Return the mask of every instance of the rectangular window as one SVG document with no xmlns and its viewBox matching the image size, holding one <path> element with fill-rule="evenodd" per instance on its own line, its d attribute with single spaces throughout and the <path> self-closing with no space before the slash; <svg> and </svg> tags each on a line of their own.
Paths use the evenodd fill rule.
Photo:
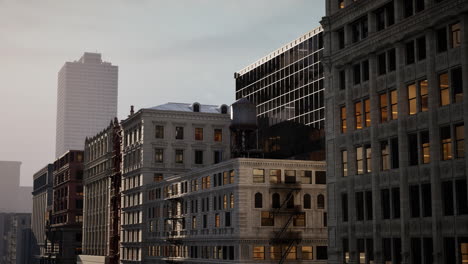
<svg viewBox="0 0 468 264">
<path fill-rule="evenodd" d="M 203 164 L 203 151 L 201 150 L 195 150 L 195 164 Z"/>
<path fill-rule="evenodd" d="M 390 153 L 388 141 L 382 141 L 380 142 L 381 152 L 381 169 L 382 171 L 389 170 L 390 168 Z"/>
<path fill-rule="evenodd" d="M 231 213 L 229 212 L 225 212 L 225 225 L 226 227 L 230 227 L 231 225 Z"/>
<path fill-rule="evenodd" d="M 418 141 L 417 134 L 409 134 L 408 137 L 409 156 L 409 165 L 411 166 L 418 165 L 419 161 L 418 154 L 417 139 Z"/>
<path fill-rule="evenodd" d="M 346 133 L 347 129 L 346 112 L 346 107 L 344 106 L 343 105 L 340 109 L 340 118 L 341 122 L 340 127 L 341 125 L 341 131 L 342 133 Z"/>
<path fill-rule="evenodd" d="M 163 180 L 163 174 L 161 173 L 154 173 L 154 176 L 153 181 L 155 182 L 159 182 Z"/>
<path fill-rule="evenodd" d="M 345 90 L 346 88 L 346 77 L 345 70 L 341 70 L 339 73 L 339 86 L 340 90 Z"/>
<path fill-rule="evenodd" d="M 387 94 L 384 93 L 379 95 L 380 101 L 380 118 L 382 123 L 388 121 L 388 107 L 387 98 Z"/>
<path fill-rule="evenodd" d="M 221 151 L 215 151 L 213 152 L 214 158 L 214 164 L 220 163 L 223 159 L 223 152 Z"/>
<path fill-rule="evenodd" d="M 381 201 L 382 215 L 383 219 L 390 219 L 390 211 L 390 193 L 389 189 L 384 189 L 382 190 L 381 191 Z"/>
<path fill-rule="evenodd" d="M 366 165 L 365 169 L 366 173 L 370 173 L 372 170 L 372 150 L 370 145 L 366 145 L 365 148 L 366 161 L 365 165 Z"/>
<path fill-rule="evenodd" d="M 203 140 L 203 128 L 195 128 L 195 140 L 199 140 L 199 141 Z"/>
<path fill-rule="evenodd" d="M 348 221 L 348 198 L 346 193 L 343 193 L 341 196 L 342 214 L 343 223 Z"/>
<path fill-rule="evenodd" d="M 450 126 L 445 126 L 447 127 L 443 127 L 440 129 L 441 151 L 441 156 L 442 160 L 448 160 L 452 159 L 452 146 L 451 131 Z"/>
<path fill-rule="evenodd" d="M 371 123 L 370 106 L 370 99 L 365 99 L 364 102 L 364 115 L 365 125 L 366 127 L 370 127 Z"/>
<path fill-rule="evenodd" d="M 443 52 L 447 51 L 447 32 L 445 27 L 436 31 L 436 35 L 437 39 L 436 43 L 437 45 L 437 52 Z"/>
<path fill-rule="evenodd" d="M 439 81 L 440 101 L 440 105 L 443 106 L 450 104 L 449 85 L 449 77 L 448 73 L 443 73 L 439 75 Z"/>
<path fill-rule="evenodd" d="M 450 40 L 451 48 L 455 48 L 461 46 L 461 27 L 460 23 L 456 23 L 449 26 L 450 30 Z"/>
<path fill-rule="evenodd" d="M 431 189 L 431 185 L 430 183 L 428 184 L 423 184 L 421 185 L 422 205 L 422 216 L 425 217 L 431 217 L 432 215 L 432 200 Z"/>
<path fill-rule="evenodd" d="M 393 218 L 396 219 L 400 218 L 400 192 L 399 188 L 392 188 L 392 208 Z"/>
<path fill-rule="evenodd" d="M 253 259 L 256 260 L 265 260 L 265 247 L 263 246 L 254 246 L 253 249 Z"/>
<path fill-rule="evenodd" d="M 415 83 L 407 86 L 408 92 L 408 102 L 409 110 L 408 108 L 409 115 L 413 115 L 417 113 L 417 92 Z"/>
<path fill-rule="evenodd" d="M 311 246 L 302 246 L 302 259 L 305 260 L 313 260 L 313 247 Z"/>
<path fill-rule="evenodd" d="M 426 59 L 426 40 L 425 36 L 423 36 L 416 39 L 417 51 L 417 57 L 418 61 L 420 61 Z"/>
<path fill-rule="evenodd" d="M 453 92 L 452 101 L 455 103 L 462 102 L 463 100 L 463 84 L 462 69 L 460 68 L 456 68 L 452 70 L 451 71 L 451 76 L 452 94 Z"/>
<path fill-rule="evenodd" d="M 215 215 L 215 220 L 214 218 L 215 222 L 214 220 L 215 224 L 215 227 L 220 227 L 220 216 L 217 212 Z"/>
<path fill-rule="evenodd" d="M 398 101 L 397 90 L 394 90 L 390 92 L 390 96 L 391 114 L 391 118 L 392 120 L 396 120 L 398 117 Z"/>
<path fill-rule="evenodd" d="M 415 218 L 416 217 L 420 217 L 420 200 L 419 187 L 418 185 L 414 185 L 409 187 L 409 192 L 410 198 L 409 196 L 410 208 L 410 213 L 411 217 Z"/>
<path fill-rule="evenodd" d="M 184 128 L 182 127 L 176 127 L 175 130 L 175 139 L 182 140 L 183 140 L 184 136 Z"/>
<path fill-rule="evenodd" d="M 273 213 L 266 211 L 262 211 L 261 214 L 261 226 L 274 226 L 274 217 Z"/>
<path fill-rule="evenodd" d="M 341 9 L 345 8 L 345 1 L 343 0 L 338 0 L 338 8 Z"/>
<path fill-rule="evenodd" d="M 263 183 L 265 182 L 264 171 L 263 169 L 253 169 L 253 182 L 256 183 Z"/>
<path fill-rule="evenodd" d="M 312 184 L 312 171 L 301 171 L 303 170 L 299 171 L 299 176 L 301 179 L 301 183 L 306 184 Z"/>
<path fill-rule="evenodd" d="M 316 171 L 315 174 L 315 184 L 326 184 L 326 171 Z"/>
<path fill-rule="evenodd" d="M 429 135 L 428 131 L 424 131 L 420 133 L 421 146 L 422 160 L 423 164 L 428 164 L 430 161 L 430 148 Z"/>
<path fill-rule="evenodd" d="M 355 196 L 356 202 L 355 200 L 356 206 L 356 217 L 358 221 L 363 221 L 364 219 L 364 196 L 363 192 L 356 192 Z"/>
<path fill-rule="evenodd" d="M 406 43 L 405 48 L 406 46 L 406 63 L 407 65 L 412 64 L 415 62 L 415 50 L 414 41 L 409 41 L 411 42 Z"/>
<path fill-rule="evenodd" d="M 391 160 L 392 164 L 391 168 L 394 169 L 399 168 L 399 151 L 398 138 L 393 138 L 390 140 L 391 146 Z"/>
<path fill-rule="evenodd" d="M 423 0 L 415 0 L 415 10 L 416 12 L 420 12 L 424 10 L 425 8 L 425 1 Z"/>
<path fill-rule="evenodd" d="M 184 154 L 183 156 L 184 151 L 181 149 L 176 149 L 175 152 L 175 163 L 182 164 L 184 161 Z"/>
<path fill-rule="evenodd" d="M 222 142 L 222 129 L 214 129 L 214 141 L 217 142 Z"/>
<path fill-rule="evenodd" d="M 404 1 L 404 17 L 407 18 L 413 15 L 413 0 L 408 0 Z"/>
<path fill-rule="evenodd" d="M 464 124 L 457 124 L 459 125 L 455 125 L 455 149 L 456 158 L 464 158 L 465 156 L 464 136 Z"/>
<path fill-rule="evenodd" d="M 378 74 L 381 75 L 386 74 L 386 53 L 381 53 L 383 54 L 378 55 Z"/>
<path fill-rule="evenodd" d="M 155 148 L 155 162 L 158 163 L 162 163 L 163 161 L 163 149 L 161 149 L 157 148 L 156 150 Z"/>
<path fill-rule="evenodd" d="M 385 8 L 381 8 L 376 11 L 375 10 L 376 25 L 376 29 L 377 31 L 381 31 L 381 30 L 385 29 Z"/>
<path fill-rule="evenodd" d="M 355 128 L 358 129 L 362 129 L 363 127 L 363 123 L 362 116 L 363 118 L 362 111 L 362 102 L 356 102 L 355 105 L 355 120 L 356 124 Z"/>
<path fill-rule="evenodd" d="M 368 81 L 369 79 L 369 62 L 370 61 L 366 60 L 362 62 L 362 81 Z"/>
<path fill-rule="evenodd" d="M 293 184 L 296 183 L 296 171 L 294 170 L 285 170 L 285 183 L 289 184 Z"/>
<path fill-rule="evenodd" d="M 273 260 L 280 260 L 282 256 L 281 246 L 270 246 L 270 259 Z"/>
<path fill-rule="evenodd" d="M 454 215 L 454 205 L 453 190 L 453 186 L 452 181 L 445 181 L 447 182 L 442 182 L 441 186 L 442 190 L 442 199 L 444 214 L 446 216 L 450 216 Z"/>
<path fill-rule="evenodd" d="M 295 214 L 293 221 L 293 225 L 295 226 L 299 226 L 304 227 L 306 222 L 305 213 L 300 213 L 296 215 Z"/>
<path fill-rule="evenodd" d="M 419 238 L 412 238 L 410 239 L 411 253 L 411 259 L 412 263 L 422 263 L 422 256 L 421 239 Z"/>
<path fill-rule="evenodd" d="M 360 64 L 356 64 L 353 66 L 354 84 L 356 85 L 361 83 L 361 69 Z"/>
<path fill-rule="evenodd" d="M 455 183 L 455 195 L 456 203 L 457 215 L 467 215 L 468 213 L 468 209 L 467 188 L 467 183 L 465 179 L 461 180 L 456 180 Z"/>
<path fill-rule="evenodd" d="M 159 139 L 163 139 L 164 137 L 164 126 L 160 125 L 156 125 L 155 128 L 155 138 Z"/>
<path fill-rule="evenodd" d="M 341 29 L 337 31 L 338 44 L 338 48 L 341 49 L 343 49 L 345 46 L 345 38 L 344 29 Z"/>
<path fill-rule="evenodd" d="M 356 162 L 357 174 L 359 175 L 364 173 L 364 159 L 363 147 L 357 147 L 356 150 Z"/>
<path fill-rule="evenodd" d="M 277 170 L 271 169 L 270 172 L 270 183 L 274 184 L 281 183 L 281 170 Z"/>
<path fill-rule="evenodd" d="M 366 191 L 365 194 L 365 200 L 366 216 L 367 220 L 372 220 L 373 218 L 373 202 L 372 191 Z"/>
<path fill-rule="evenodd" d="M 297 247 L 295 246 L 291 246 L 290 250 L 289 251 L 286 256 L 286 260 L 296 260 L 297 258 Z M 284 251 L 286 251 L 286 248 L 288 247 L 284 247 Z"/>
<path fill-rule="evenodd" d="M 420 100 L 420 106 L 421 112 L 429 111 L 428 110 L 428 81 L 426 80 L 422 80 L 420 81 L 419 82 Z"/>
<path fill-rule="evenodd" d="M 230 184 L 234 184 L 235 175 L 235 171 L 234 170 L 230 170 L 229 173 L 229 182 Z"/>
<path fill-rule="evenodd" d="M 388 71 L 391 72 L 396 70 L 396 53 L 395 49 L 390 49 L 387 54 L 388 56 L 389 65 L 388 66 Z"/>
<path fill-rule="evenodd" d="M 341 152 L 342 160 L 342 176 L 344 177 L 348 176 L 348 157 L 347 152 L 346 150 L 342 150 Z"/>
<path fill-rule="evenodd" d="M 343 247 L 343 263 L 344 263 L 348 264 L 350 260 L 349 244 L 349 240 L 346 238 L 345 237 L 342 241 Z"/>
</svg>

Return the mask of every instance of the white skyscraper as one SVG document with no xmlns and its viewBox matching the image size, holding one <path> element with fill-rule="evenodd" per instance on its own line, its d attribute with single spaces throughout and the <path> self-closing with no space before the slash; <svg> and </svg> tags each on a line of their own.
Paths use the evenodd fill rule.
<svg viewBox="0 0 468 264">
<path fill-rule="evenodd" d="M 101 54 L 95 53 L 85 53 L 79 61 L 67 62 L 58 73 L 57 115 L 56 136 L 56 157 L 58 157 L 68 150 L 82 150 L 84 147 L 85 138 L 96 134 L 108 126 L 110 122 L 117 114 L 118 82 L 118 67 L 107 62 L 103 62 L 101 58 Z"/>
</svg>

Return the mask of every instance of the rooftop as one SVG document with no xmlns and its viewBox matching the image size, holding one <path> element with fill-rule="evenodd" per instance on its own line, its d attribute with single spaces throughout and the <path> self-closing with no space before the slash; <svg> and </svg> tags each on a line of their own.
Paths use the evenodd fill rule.
<svg viewBox="0 0 468 264">
<path fill-rule="evenodd" d="M 221 112 L 221 108 L 223 105 L 218 106 L 214 105 L 207 105 L 196 103 L 191 104 L 185 103 L 178 103 L 171 102 L 157 106 L 152 107 L 146 109 L 158 110 L 169 111 L 190 112 L 194 112 L 193 107 L 195 104 L 199 104 L 200 108 L 199 107 L 199 112 L 204 113 L 209 113 L 220 114 Z M 229 106 L 228 108 L 226 104 L 227 109 L 227 113 L 229 113 Z"/>
</svg>

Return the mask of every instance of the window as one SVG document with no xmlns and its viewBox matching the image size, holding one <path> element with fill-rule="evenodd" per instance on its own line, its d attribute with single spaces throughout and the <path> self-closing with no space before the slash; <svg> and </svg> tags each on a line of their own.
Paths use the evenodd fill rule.
<svg viewBox="0 0 468 264">
<path fill-rule="evenodd" d="M 315 174 L 315 184 L 326 184 L 326 171 L 316 171 Z"/>
<path fill-rule="evenodd" d="M 415 11 L 416 13 L 419 12 L 423 11 L 425 9 L 425 5 L 424 0 L 415 0 Z"/>
<path fill-rule="evenodd" d="M 345 1 L 343 0 L 338 0 L 338 8 L 341 9 L 345 8 Z"/>
<path fill-rule="evenodd" d="M 270 183 L 275 184 L 281 183 L 281 170 L 272 169 L 271 171 L 270 169 Z"/>
<path fill-rule="evenodd" d="M 390 194 L 389 189 L 385 189 L 381 190 L 381 202 L 382 218 L 385 219 L 390 219 Z"/>
<path fill-rule="evenodd" d="M 392 208 L 393 218 L 396 219 L 400 218 L 400 193 L 399 188 L 392 188 L 392 195 L 391 193 L 392 199 Z"/>
<path fill-rule="evenodd" d="M 256 260 L 264 260 L 265 258 L 265 247 L 263 246 L 254 246 L 253 249 L 253 259 Z"/>
<path fill-rule="evenodd" d="M 299 171 L 299 176 L 301 179 L 301 183 L 306 184 L 312 184 L 312 171 L 301 171 L 303 170 Z"/>
<path fill-rule="evenodd" d="M 327 246 L 316 246 L 316 256 L 317 260 L 324 260 L 328 259 L 328 257 Z"/>
<path fill-rule="evenodd" d="M 320 209 L 324 209 L 325 207 L 325 199 L 324 195 L 320 194 L 317 197 L 317 208 Z"/>
<path fill-rule="evenodd" d="M 159 139 L 163 139 L 164 137 L 164 126 L 160 125 L 156 125 L 155 128 L 155 138 Z"/>
<path fill-rule="evenodd" d="M 366 38 L 368 35 L 368 21 L 367 16 L 365 16 L 357 20 L 351 24 L 351 34 L 352 42 L 354 43 Z"/>
<path fill-rule="evenodd" d="M 457 215 L 466 215 L 468 214 L 468 210 L 467 189 L 467 183 L 465 179 L 461 180 L 456 180 L 455 183 L 455 191 L 456 207 Z"/>
<path fill-rule="evenodd" d="M 409 196 L 410 208 L 410 213 L 411 217 L 415 218 L 416 217 L 420 217 L 420 201 L 419 186 L 417 185 L 413 185 L 409 187 L 409 192 L 410 198 Z"/>
<path fill-rule="evenodd" d="M 384 8 L 380 8 L 375 12 L 376 24 L 376 29 L 377 31 L 381 31 L 381 30 L 385 29 L 385 10 Z"/>
<path fill-rule="evenodd" d="M 390 146 L 391 154 L 391 168 L 394 169 L 399 168 L 399 151 L 398 138 L 393 138 L 390 140 L 391 148 Z"/>
<path fill-rule="evenodd" d="M 161 173 L 154 173 L 154 176 L 153 181 L 155 182 L 159 182 L 163 180 L 163 174 Z"/>
<path fill-rule="evenodd" d="M 175 139 L 182 140 L 184 137 L 184 128 L 182 127 L 176 127 L 175 130 Z"/>
<path fill-rule="evenodd" d="M 356 85 L 361 83 L 361 69 L 360 64 L 356 64 L 353 66 L 354 80 L 354 84 Z"/>
<path fill-rule="evenodd" d="M 339 86 L 340 90 L 345 90 L 346 88 L 346 74 L 345 70 L 341 70 L 339 73 Z"/>
<path fill-rule="evenodd" d="M 445 27 L 436 31 L 436 35 L 437 39 L 436 40 L 437 48 L 437 52 L 443 52 L 447 51 L 447 32 Z"/>
<path fill-rule="evenodd" d="M 363 123 L 362 116 L 363 118 L 362 111 L 362 102 L 356 102 L 355 105 L 355 120 L 356 124 L 355 129 L 362 129 L 363 127 Z"/>
<path fill-rule="evenodd" d="M 195 128 L 195 140 L 199 140 L 199 141 L 203 140 L 203 128 Z"/>
<path fill-rule="evenodd" d="M 200 112 L 200 104 L 196 103 L 194 103 L 193 106 L 193 112 Z"/>
<path fill-rule="evenodd" d="M 427 111 L 428 111 L 428 84 L 427 80 L 422 80 L 420 81 L 419 82 L 420 100 L 420 108 L 422 112 Z"/>
<path fill-rule="evenodd" d="M 443 106 L 450 104 L 449 87 L 449 78 L 448 73 L 443 73 L 439 75 L 439 80 L 440 100 L 440 105 Z"/>
<path fill-rule="evenodd" d="M 407 18 L 413 15 L 413 0 L 408 0 L 404 1 L 404 18 Z"/>
<path fill-rule="evenodd" d="M 388 71 L 391 72 L 396 70 L 396 54 L 395 49 L 391 49 L 387 52 L 388 60 Z"/>
<path fill-rule="evenodd" d="M 418 154 L 417 139 L 418 141 L 417 134 L 409 134 L 408 137 L 409 156 L 409 165 L 411 166 L 418 165 L 419 161 Z"/>
<path fill-rule="evenodd" d="M 431 184 L 429 183 L 427 184 L 423 184 L 421 185 L 422 205 L 422 216 L 425 217 L 431 217 L 432 215 L 432 201 L 431 188 Z"/>
<path fill-rule="evenodd" d="M 274 217 L 273 213 L 267 211 L 263 211 L 262 213 L 261 211 L 261 226 L 274 226 Z"/>
<path fill-rule="evenodd" d="M 262 208 L 263 201 L 262 196 L 262 194 L 260 193 L 256 193 L 254 199 L 254 204 L 255 208 Z"/>
<path fill-rule="evenodd" d="M 292 184 L 296 183 L 296 171 L 294 170 L 285 170 L 285 183 L 288 184 Z"/>
<path fill-rule="evenodd" d="M 423 36 L 416 39 L 417 54 L 417 58 L 419 61 L 422 60 L 426 59 L 426 40 L 425 36 Z"/>
<path fill-rule="evenodd" d="M 217 142 L 222 142 L 222 129 L 214 129 L 214 141 Z"/>
<path fill-rule="evenodd" d="M 406 46 L 406 63 L 407 65 L 412 64 L 415 62 L 415 50 L 414 41 L 409 41 L 411 42 L 406 43 L 405 48 Z"/>
<path fill-rule="evenodd" d="M 387 94 L 382 94 L 379 96 L 380 100 L 380 113 L 381 121 L 382 123 L 388 121 L 388 109 L 387 98 Z"/>
<path fill-rule="evenodd" d="M 366 161 L 366 165 L 365 169 L 366 173 L 370 173 L 372 170 L 372 165 L 371 167 L 372 161 L 372 150 L 370 145 L 366 145 L 365 147 Z"/>
<path fill-rule="evenodd" d="M 197 225 L 196 216 L 192 216 L 192 229 L 196 229 Z"/>
<path fill-rule="evenodd" d="M 229 173 L 229 183 L 232 184 L 234 183 L 235 173 L 235 171 L 234 170 L 230 170 Z"/>
<path fill-rule="evenodd" d="M 356 162 L 357 174 L 359 175 L 364 173 L 364 164 L 363 155 L 364 155 L 363 151 L 363 147 L 357 147 L 356 150 Z"/>
<path fill-rule="evenodd" d="M 215 220 L 214 218 L 215 222 L 214 220 L 215 224 L 215 227 L 220 227 L 220 216 L 217 212 L 215 215 Z"/>
<path fill-rule="evenodd" d="M 311 209 L 311 196 L 309 194 L 305 194 L 304 197 L 304 209 Z"/>
<path fill-rule="evenodd" d="M 343 256 L 342 254 L 343 259 L 343 263 L 344 263 L 348 264 L 350 260 L 349 244 L 349 240 L 346 238 L 342 240 L 343 250 Z"/>
<path fill-rule="evenodd" d="M 366 60 L 362 62 L 362 80 L 364 81 L 368 81 L 369 79 L 369 62 L 370 61 Z"/>
<path fill-rule="evenodd" d="M 392 120 L 396 120 L 398 117 L 398 101 L 397 90 L 394 90 L 390 92 L 390 96 L 391 112 L 391 118 Z"/>
<path fill-rule="evenodd" d="M 235 204 L 234 195 L 232 192 L 230 195 L 230 208 L 233 209 Z"/>
<path fill-rule="evenodd" d="M 341 119 L 340 117 L 341 123 L 341 131 L 342 133 L 346 133 L 347 129 L 346 112 L 346 107 L 344 106 L 343 105 L 340 109 L 340 113 Z"/>
<path fill-rule="evenodd" d="M 372 191 L 366 191 L 365 194 L 365 202 L 366 216 L 367 220 L 372 220 L 373 218 L 373 206 L 372 208 L 373 202 Z"/>
<path fill-rule="evenodd" d="M 452 159 L 452 148 L 451 131 L 450 126 L 445 126 L 447 127 L 442 127 L 440 131 L 441 149 L 441 156 L 442 160 L 447 160 Z"/>
<path fill-rule="evenodd" d="M 291 247 L 289 251 L 286 256 L 286 260 L 296 260 L 297 258 L 297 247 L 295 246 L 291 246 Z M 284 251 L 286 251 L 287 246 L 286 248 L 285 246 Z"/>
<path fill-rule="evenodd" d="M 383 53 L 378 55 L 378 74 L 381 75 L 386 74 L 386 53 Z"/>
<path fill-rule="evenodd" d="M 430 148 L 429 133 L 428 131 L 424 131 L 420 133 L 421 147 L 421 152 L 423 156 L 423 161 L 422 159 L 423 164 L 428 164 L 430 161 Z"/>
<path fill-rule="evenodd" d="M 413 115 L 417 113 L 417 100 L 416 85 L 414 84 L 410 84 L 412 85 L 407 86 L 408 90 L 408 100 L 409 108 L 408 110 L 410 115 Z"/>
<path fill-rule="evenodd" d="M 222 105 L 221 108 L 221 114 L 227 114 L 228 110 L 228 107 L 226 105 Z"/>
<path fill-rule="evenodd" d="M 348 200 L 346 192 L 341 195 L 341 200 L 342 214 L 342 218 L 343 222 L 347 222 L 348 220 Z"/>
<path fill-rule="evenodd" d="M 345 38 L 344 29 L 341 29 L 337 31 L 337 37 L 338 49 L 343 49 L 345 46 Z"/>
<path fill-rule="evenodd" d="M 450 30 L 450 40 L 451 48 L 455 48 L 461 46 L 461 27 L 459 22 L 449 26 Z"/>
<path fill-rule="evenodd" d="M 263 183 L 265 182 L 264 171 L 263 169 L 253 169 L 253 182 L 256 183 Z"/>
<path fill-rule="evenodd" d="M 184 161 L 183 153 L 184 151 L 180 149 L 176 149 L 175 152 L 175 163 L 182 164 Z"/>
<path fill-rule="evenodd" d="M 464 137 L 464 124 L 457 124 L 459 125 L 455 125 L 455 152 L 456 158 L 464 158 L 465 156 Z"/>
<path fill-rule="evenodd" d="M 157 148 L 156 150 L 155 148 L 155 162 L 160 163 L 164 162 L 163 161 L 163 149 L 161 149 Z"/>
<path fill-rule="evenodd" d="M 270 259 L 273 260 L 280 260 L 282 256 L 281 246 L 270 246 Z"/>
<path fill-rule="evenodd" d="M 213 152 L 214 158 L 214 164 L 220 163 L 223 159 L 223 152 L 221 151 L 215 151 Z"/>
<path fill-rule="evenodd" d="M 452 101 L 455 103 L 462 102 L 463 100 L 463 84 L 462 69 L 459 67 L 452 70 L 451 71 L 451 80 L 452 92 L 453 96 L 452 97 Z"/>
<path fill-rule="evenodd" d="M 276 209 L 281 207 L 280 196 L 278 193 L 274 193 L 272 196 L 272 207 Z"/>
<path fill-rule="evenodd" d="M 390 153 L 389 148 L 388 141 L 382 141 L 380 142 L 381 152 L 381 169 L 382 171 L 389 170 L 390 168 Z"/>
<path fill-rule="evenodd" d="M 454 214 L 454 208 L 453 189 L 453 185 L 452 181 L 445 181 L 447 182 L 442 182 L 441 186 L 442 190 L 442 199 L 444 214 L 446 216 L 450 216 Z"/>
<path fill-rule="evenodd" d="M 342 150 L 341 152 L 342 160 L 342 176 L 344 177 L 348 176 L 348 157 L 347 152 L 346 150 Z"/>
<path fill-rule="evenodd" d="M 203 164 L 203 151 L 201 150 L 195 150 L 195 164 Z"/>
<path fill-rule="evenodd" d="M 355 196 L 355 200 L 356 216 L 357 221 L 361 221 L 364 220 L 364 196 L 363 192 L 356 192 Z"/>
<path fill-rule="evenodd" d="M 304 227 L 306 222 L 306 220 L 305 213 L 300 213 L 296 215 L 295 214 L 293 221 L 293 225 L 296 226 L 300 226 Z"/>
<path fill-rule="evenodd" d="M 370 127 L 371 123 L 370 106 L 370 99 L 365 99 L 364 102 L 364 115 L 365 125 L 366 127 Z"/>
</svg>

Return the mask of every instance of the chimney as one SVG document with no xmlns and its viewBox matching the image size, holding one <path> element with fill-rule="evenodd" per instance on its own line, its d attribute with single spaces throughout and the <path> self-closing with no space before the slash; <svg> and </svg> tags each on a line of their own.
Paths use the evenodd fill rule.
<svg viewBox="0 0 468 264">
<path fill-rule="evenodd" d="M 130 110 L 130 115 L 128 116 L 132 116 L 134 113 L 134 107 L 135 106 L 131 105 Z"/>
</svg>

